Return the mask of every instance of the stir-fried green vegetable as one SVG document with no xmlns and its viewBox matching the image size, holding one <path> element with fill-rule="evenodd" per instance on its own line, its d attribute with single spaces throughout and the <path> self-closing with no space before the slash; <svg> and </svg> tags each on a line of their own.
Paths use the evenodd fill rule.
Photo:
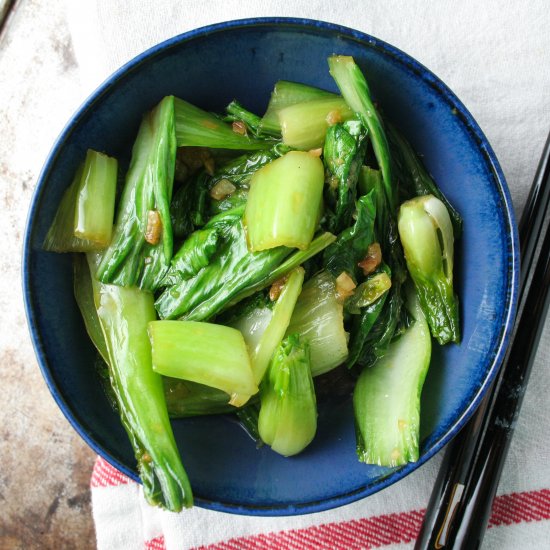
<svg viewBox="0 0 550 550">
<path fill-rule="evenodd" d="M 174 124 L 174 97 L 167 97 L 150 113 L 143 120 L 133 149 L 131 162 L 122 196 L 118 208 L 118 215 L 111 244 L 102 257 L 97 272 L 100 281 L 125 286 L 136 285 L 145 290 L 156 290 L 171 261 L 173 250 L 172 228 L 169 214 L 174 174 L 176 147 Z"/>
<path fill-rule="evenodd" d="M 175 135 L 178 147 L 185 146 L 193 146 L 240 150 L 255 150 L 269 148 L 273 143 L 269 141 L 255 139 L 233 131 L 232 127 L 224 122 L 219 118 L 179 98 L 174 98 L 175 122 Z"/>
<path fill-rule="evenodd" d="M 280 111 L 295 104 L 303 103 L 314 100 L 325 99 L 334 100 L 337 96 L 335 94 L 310 86 L 304 84 L 286 81 L 278 81 L 275 85 L 271 95 L 268 107 L 260 123 L 259 127 L 262 132 L 277 135 L 280 133 L 281 129 L 279 118 Z"/>
<path fill-rule="evenodd" d="M 291 151 L 282 157 L 264 166 L 255 173 L 251 181 L 251 186 L 246 206 L 244 222 L 246 226 L 246 233 L 249 249 L 255 252 L 282 246 L 305 250 L 312 240 L 317 224 L 322 203 L 323 187 L 323 164 L 319 158 L 305 152 Z"/>
<path fill-rule="evenodd" d="M 288 146 L 296 149 L 305 151 L 322 147 L 327 131 L 334 125 L 352 118 L 354 113 L 350 109 L 344 99 L 340 97 L 315 99 L 291 105 L 278 111 L 278 115 L 283 143 Z"/>
<path fill-rule="evenodd" d="M 282 289 L 278 290 L 279 295 L 276 299 L 269 322 L 265 327 L 256 345 L 249 348 L 255 382 L 259 384 L 263 378 L 270 360 L 277 346 L 282 341 L 292 317 L 295 305 L 300 294 L 304 277 L 304 269 L 300 267 L 289 273 L 287 280 L 283 284 Z"/>
<path fill-rule="evenodd" d="M 392 155 L 397 165 L 400 165 L 400 174 L 404 184 L 408 187 L 407 191 L 410 196 L 417 196 L 432 195 L 443 202 L 450 215 L 453 226 L 453 231 L 456 238 L 461 235 L 463 222 L 461 216 L 445 197 L 425 168 L 419 158 L 414 152 L 410 144 L 400 132 L 392 125 L 388 123 L 388 134 L 390 138 L 390 146 L 393 146 Z"/>
<path fill-rule="evenodd" d="M 189 321 L 150 321 L 148 327 L 149 337 L 151 341 L 153 370 L 159 374 L 203 384 L 226 392 L 231 398 L 231 403 L 240 406 L 258 391 L 243 336 L 238 330 L 217 324 Z"/>
<path fill-rule="evenodd" d="M 135 287 L 123 287 L 115 285 L 105 285 L 96 279 L 97 257 L 90 257 L 90 267 L 94 301 L 106 345 L 109 362 L 111 384 L 117 399 L 120 416 L 134 450 L 146 498 L 150 503 L 159 505 L 171 511 L 178 511 L 193 504 L 193 498 L 187 475 L 182 465 L 169 420 L 161 377 L 153 371 L 150 340 L 147 336 L 147 325 L 156 318 L 152 295 Z"/>
<path fill-rule="evenodd" d="M 316 401 L 312 378 L 307 344 L 302 344 L 298 335 L 291 335 L 283 340 L 273 355 L 270 365 L 261 389 L 261 405 L 258 422 L 259 434 L 262 440 L 278 453 L 287 456 L 295 455 L 303 450 L 313 439 L 317 426 L 317 414 Z"/>
<path fill-rule="evenodd" d="M 352 110 L 357 114 L 368 129 L 371 136 L 371 143 L 381 171 L 388 203 L 392 211 L 395 211 L 397 199 L 392 179 L 389 146 L 378 112 L 372 101 L 369 88 L 364 76 L 352 57 L 346 56 L 331 56 L 328 61 L 331 74 L 335 80 L 344 98 Z"/>
<path fill-rule="evenodd" d="M 109 245 L 111 238 L 114 213 L 118 163 L 115 159 L 93 150 L 88 150 L 84 164 L 78 169 L 73 181 L 64 194 L 54 220 L 46 236 L 44 243 L 44 249 L 55 252 L 85 252 L 103 249 Z"/>
<path fill-rule="evenodd" d="M 83 254 L 74 261 L 74 293 L 88 333 L 98 352 L 98 362 L 134 450 L 148 500 L 175 511 L 192 504 L 191 489 L 176 446 L 168 419 L 210 414 L 235 414 L 257 444 L 265 443 L 285 457 L 300 452 L 314 439 L 318 420 L 315 387 L 328 387 L 333 379 L 351 398 L 349 381 L 356 382 L 353 398 L 359 460 L 394 467 L 419 458 L 419 397 L 429 363 L 432 334 L 441 344 L 460 341 L 458 303 L 453 288 L 454 239 L 459 236 L 462 221 L 437 186 L 405 137 L 379 112 L 362 71 L 351 57 L 334 55 L 327 61 L 340 95 L 295 82 L 277 81 L 265 115 L 252 112 L 235 100 L 218 116 L 178 98 L 166 97 L 142 120 L 112 227 L 118 164 L 107 156 L 91 151 L 65 192 L 44 243 L 45 249 L 58 252 L 88 252 L 91 270 Z"/>
<path fill-rule="evenodd" d="M 160 295 L 155 304 L 160 316 L 167 319 L 182 318 L 188 320 L 207 320 L 235 302 L 264 288 L 302 263 L 312 255 L 317 253 L 329 244 L 332 239 L 322 235 L 313 241 L 306 250 L 294 254 L 291 248 L 282 246 L 254 253 L 248 251 L 242 219 L 243 207 L 217 215 L 204 229 L 217 228 L 222 232 L 219 247 L 209 263 L 191 278 L 170 278 L 170 285 Z"/>
<path fill-rule="evenodd" d="M 356 281 L 361 278 L 361 269 L 358 264 L 368 254 L 368 247 L 375 241 L 374 224 L 375 226 L 376 209 L 373 192 L 372 192 L 357 199 L 355 213 L 356 219 L 354 224 L 342 231 L 333 244 L 327 248 L 324 254 L 324 266 L 336 277 L 344 271 Z"/>
<path fill-rule="evenodd" d="M 336 286 L 336 279 L 327 271 L 321 271 L 306 282 L 299 297 L 287 330 L 287 334 L 298 334 L 303 342 L 309 345 L 312 375 L 316 376 L 326 373 L 344 362 L 348 354 L 348 337 L 344 325 L 343 305 L 338 301 Z"/>
<path fill-rule="evenodd" d="M 327 185 L 325 190 L 327 225 L 332 232 L 339 233 L 351 225 L 356 208 L 356 189 L 361 167 L 364 161 L 367 142 L 367 132 L 359 121 L 353 120 L 343 124 L 335 124 L 327 130 L 323 152 L 327 175 Z"/>
<path fill-rule="evenodd" d="M 442 201 L 430 195 L 425 195 L 406 202 L 401 205 L 399 216 L 399 231 L 405 252 L 408 269 L 416 286 L 422 308 L 427 319 L 433 336 L 442 344 L 459 341 L 460 335 L 458 320 L 458 302 L 453 289 L 453 261 L 454 248 L 452 224 L 449 214 Z"/>
<path fill-rule="evenodd" d="M 357 441 L 357 452 L 360 460 L 367 463 L 393 467 L 418 460 L 419 450 L 420 396 L 425 377 L 430 363 L 431 349 L 430 332 L 414 290 L 409 297 L 409 309 L 414 318 L 414 322 L 400 338 L 390 344 L 388 351 L 374 366 L 363 370 L 356 384 L 353 399 L 356 423 Z"/>
<path fill-rule="evenodd" d="M 74 233 L 76 237 L 97 243 L 99 248 L 104 248 L 110 244 L 114 214 L 118 163 L 115 159 L 94 151 L 88 150 L 78 190 L 75 212 Z"/>
<path fill-rule="evenodd" d="M 229 397 L 227 393 L 222 390 L 205 385 L 182 379 L 167 377 L 163 377 L 164 391 L 168 411 L 170 418 L 179 418 L 230 413 L 235 411 L 235 406 L 229 403 Z"/>
<path fill-rule="evenodd" d="M 229 404 L 227 393 L 211 387 L 186 380 L 164 377 L 163 381 L 165 398 L 169 416 L 174 418 L 212 414 L 219 414 L 234 411 L 235 407 Z M 100 356 L 98 362 L 101 366 L 101 370 L 106 372 L 106 377 L 109 378 L 109 357 L 107 346 L 94 300 L 92 280 L 88 263 L 84 255 L 74 255 L 74 294 L 85 324 L 87 332 Z M 113 400 L 116 404 L 116 396 L 109 386 L 109 399 L 113 395 Z"/>
</svg>

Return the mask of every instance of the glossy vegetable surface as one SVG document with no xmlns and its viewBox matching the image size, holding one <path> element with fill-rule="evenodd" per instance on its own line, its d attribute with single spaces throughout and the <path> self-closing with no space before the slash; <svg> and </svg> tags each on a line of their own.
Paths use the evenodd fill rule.
<svg viewBox="0 0 550 550">
<path fill-rule="evenodd" d="M 147 325 L 156 318 L 152 295 L 137 288 L 103 284 L 96 279 L 97 258 L 89 258 L 94 301 L 106 345 L 109 361 L 111 385 L 116 396 L 120 416 L 134 450 L 146 498 L 152 504 L 157 504 L 171 511 L 178 511 L 193 504 L 191 488 L 176 445 L 169 420 L 161 377 L 152 370 L 151 347 L 147 333 Z"/>
<path fill-rule="evenodd" d="M 428 324 L 440 342 L 457 341 L 434 322 L 433 281 L 442 274 L 452 291 L 453 228 L 443 202 L 425 191 L 441 194 L 406 141 L 392 128 L 390 141 L 366 80 L 351 56 L 332 56 L 327 62 L 342 96 L 301 84 L 277 82 L 264 118 L 234 100 L 227 106 L 225 115 L 215 115 L 169 95 L 142 119 L 118 206 L 113 236 L 103 252 L 91 258 L 92 275 L 75 261 L 75 294 L 89 334 L 106 365 L 122 421 L 132 442 L 149 499 L 173 511 L 192 503 L 189 486 L 167 418 L 234 412 L 254 439 L 267 444 L 284 457 L 300 453 L 314 439 L 317 427 L 317 401 L 313 376 L 323 385 L 323 376 L 345 364 L 347 375 L 337 377 L 349 393 L 349 381 L 357 381 L 353 396 L 360 460 L 390 467 L 418 459 L 419 395 L 429 362 L 431 343 Z M 77 212 L 75 225 L 66 230 L 67 250 L 75 250 L 73 236 L 83 236 L 75 189 L 83 188 L 80 172 L 63 200 L 52 232 Z M 419 296 L 413 291 L 405 308 L 406 261 Z M 457 309 L 440 299 L 436 307 L 453 310 L 448 315 L 458 327 Z M 427 324 L 419 308 L 429 309 Z M 149 418 L 142 418 L 146 407 L 152 411 Z M 401 197 L 410 198 L 398 210 Z M 429 234 L 431 241 L 416 237 Z"/>
</svg>

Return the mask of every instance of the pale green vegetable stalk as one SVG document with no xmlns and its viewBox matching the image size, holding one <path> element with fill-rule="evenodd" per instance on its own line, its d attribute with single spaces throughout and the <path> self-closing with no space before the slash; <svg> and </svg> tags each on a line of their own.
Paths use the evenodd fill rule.
<svg viewBox="0 0 550 550">
<path fill-rule="evenodd" d="M 289 325 L 296 302 L 301 291 L 304 278 L 304 269 L 300 267 L 291 272 L 281 292 L 274 305 L 271 318 L 256 346 L 251 349 L 250 357 L 255 381 L 258 385 L 264 376 L 270 360 L 276 348 L 283 338 Z"/>
<path fill-rule="evenodd" d="M 277 135 L 281 130 L 279 122 L 278 113 L 283 109 L 291 105 L 317 99 L 335 99 L 337 95 L 305 84 L 286 81 L 278 81 L 275 85 L 271 95 L 268 107 L 260 123 L 259 128 L 262 132 Z"/>
<path fill-rule="evenodd" d="M 145 496 L 149 503 L 162 506 L 171 511 L 180 511 L 183 506 L 190 507 L 193 503 L 191 488 L 180 458 L 169 420 L 161 377 L 153 371 L 151 363 L 151 347 L 147 333 L 147 324 L 156 318 L 152 294 L 133 287 L 129 288 L 100 283 L 94 276 L 98 261 L 97 256 L 88 255 L 95 305 L 107 349 L 110 379 L 115 394 L 122 423 L 127 432 L 137 460 Z"/>
<path fill-rule="evenodd" d="M 101 153 L 92 150 L 88 150 L 78 188 L 75 210 L 74 233 L 76 237 L 96 242 L 99 248 L 105 248 L 110 244 L 113 226 L 118 165 L 117 160 Z"/>
<path fill-rule="evenodd" d="M 71 184 L 65 191 L 63 195 L 53 221 L 44 239 L 43 248 L 47 251 L 60 253 L 73 252 L 89 252 L 100 249 L 101 245 L 91 240 L 79 238 L 75 234 L 74 230 L 75 212 L 80 182 L 84 167 L 80 165 Z"/>
<path fill-rule="evenodd" d="M 353 113 L 343 98 L 339 97 L 317 99 L 295 104 L 280 110 L 278 114 L 283 141 L 287 146 L 306 151 L 312 149 L 322 147 L 324 142 L 327 130 L 331 125 L 345 121 L 353 117 Z"/>
<path fill-rule="evenodd" d="M 415 322 L 397 339 L 390 344 L 385 355 L 371 367 L 364 368 L 356 384 L 353 398 L 357 440 L 357 451 L 360 461 L 381 466 L 394 467 L 418 460 L 419 453 L 420 401 L 421 392 L 430 361 L 431 353 L 431 340 L 429 328 L 413 289 L 408 295 L 408 308 Z"/>
<path fill-rule="evenodd" d="M 291 151 L 261 168 L 252 176 L 244 218 L 249 249 L 254 252 L 282 246 L 306 249 L 311 242 L 318 222 L 324 182 L 324 169 L 321 159 L 306 152 Z"/>
<path fill-rule="evenodd" d="M 321 271 L 305 283 L 294 309 L 287 334 L 299 334 L 301 339 L 309 345 L 312 375 L 317 376 L 325 373 L 344 363 L 348 355 L 348 336 L 344 327 L 343 306 L 337 298 L 335 278 L 327 271 Z"/>
<path fill-rule="evenodd" d="M 245 311 L 237 312 L 235 317 L 230 318 L 227 322 L 222 322 L 222 324 L 226 324 L 240 331 L 244 338 L 249 351 L 255 349 L 259 344 L 266 329 L 271 321 L 273 314 L 273 304 L 270 300 L 269 303 L 261 303 L 247 307 L 245 306 Z M 242 307 L 242 301 L 241 304 L 237 304 L 236 308 Z"/>
<path fill-rule="evenodd" d="M 157 373 L 198 383 L 222 390 L 231 396 L 230 404 L 241 406 L 253 395 L 259 391 L 255 383 L 245 342 L 240 332 L 234 328 L 210 323 L 189 321 L 151 321 L 148 328 L 152 349 L 153 368 Z"/>
<path fill-rule="evenodd" d="M 268 148 L 273 145 L 273 141 L 256 139 L 234 132 L 232 127 L 217 117 L 179 98 L 174 98 L 175 118 L 175 134 L 178 147 L 187 146 L 194 146 L 238 150 L 255 150 Z"/>
<path fill-rule="evenodd" d="M 291 456 L 299 453 L 314 439 L 317 426 L 317 416 L 316 401 L 312 378 L 307 344 L 302 343 L 298 335 L 290 335 L 284 339 L 275 351 L 262 385 L 260 394 L 261 406 L 258 421 L 258 429 L 262 440 L 276 452 L 284 456 Z"/>
<path fill-rule="evenodd" d="M 441 344 L 460 341 L 458 301 L 453 289 L 453 264 L 454 244 L 452 223 L 448 212 L 443 202 L 431 195 L 424 195 L 403 203 L 399 211 L 398 224 L 399 234 L 404 250 L 408 270 L 415 284 L 421 305 L 433 335 Z"/>
</svg>

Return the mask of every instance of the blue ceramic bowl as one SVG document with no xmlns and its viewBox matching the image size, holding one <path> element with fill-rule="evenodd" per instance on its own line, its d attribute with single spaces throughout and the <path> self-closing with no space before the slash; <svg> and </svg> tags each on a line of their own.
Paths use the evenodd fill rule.
<svg viewBox="0 0 550 550">
<path fill-rule="evenodd" d="M 463 343 L 435 349 L 422 397 L 421 459 L 416 463 L 392 470 L 362 464 L 357 461 L 351 399 L 330 407 L 320 407 L 318 433 L 310 448 L 295 458 L 282 458 L 266 447 L 258 450 L 242 429 L 227 417 L 205 417 L 174 422 L 175 435 L 199 506 L 221 511 L 258 515 L 286 515 L 320 511 L 355 501 L 398 481 L 432 456 L 455 435 L 474 410 L 497 372 L 508 338 L 516 300 L 518 273 L 518 244 L 510 197 L 500 167 L 483 133 L 461 102 L 435 75 L 404 53 L 379 40 L 353 30 L 321 22 L 292 19 L 256 19 L 224 23 L 189 32 L 158 45 L 128 63 L 104 83 L 74 115 L 52 149 L 39 180 L 29 214 L 25 241 L 23 276 L 28 321 L 40 367 L 53 396 L 72 425 L 93 449 L 129 476 L 137 480 L 134 458 L 123 427 L 107 402 L 93 367 L 94 350 L 88 339 L 72 293 L 71 256 L 43 252 L 41 245 L 63 192 L 89 147 L 120 157 L 127 157 L 143 113 L 153 107 L 164 95 L 174 94 L 209 110 L 221 111 L 230 100 L 237 97 L 247 108 L 262 114 L 277 79 L 298 81 L 335 91 L 325 60 L 332 53 L 352 55 L 367 75 L 373 94 L 387 116 L 402 129 L 452 203 L 463 215 L 465 229 L 456 251 L 456 289 L 461 300 Z"/>
</svg>

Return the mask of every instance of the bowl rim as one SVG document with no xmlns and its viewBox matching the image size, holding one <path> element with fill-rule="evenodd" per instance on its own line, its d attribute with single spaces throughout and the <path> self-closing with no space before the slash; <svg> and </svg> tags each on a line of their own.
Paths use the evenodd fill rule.
<svg viewBox="0 0 550 550">
<path fill-rule="evenodd" d="M 36 184 L 28 211 L 24 234 L 22 266 L 21 271 L 25 314 L 37 361 L 50 393 L 68 421 L 92 450 L 134 481 L 140 482 L 138 475 L 100 445 L 92 433 L 86 431 L 77 411 L 72 410 L 61 394 L 45 354 L 34 308 L 30 271 L 32 260 L 32 238 L 35 228 L 34 223 L 46 182 L 61 150 L 89 109 L 122 80 L 139 68 L 142 63 L 148 63 L 155 57 L 183 43 L 230 30 L 253 27 L 291 28 L 337 34 L 373 49 L 399 63 L 429 85 L 453 108 L 474 141 L 493 177 L 505 209 L 506 233 L 509 239 L 508 258 L 508 274 L 510 282 L 505 302 L 506 319 L 500 330 L 494 355 L 485 377 L 468 406 L 441 438 L 437 441 L 414 463 L 409 463 L 375 483 L 361 486 L 352 491 L 325 499 L 296 505 L 290 504 L 266 506 L 245 505 L 208 499 L 196 496 L 195 504 L 203 508 L 224 512 L 258 516 L 287 516 L 324 511 L 354 502 L 389 486 L 423 465 L 454 437 L 476 410 L 499 370 L 511 336 L 517 304 L 519 277 L 519 240 L 511 196 L 502 171 L 495 154 L 477 122 L 464 105 L 445 83 L 427 68 L 408 54 L 386 42 L 369 34 L 344 26 L 320 20 L 291 17 L 255 17 L 219 22 L 184 32 L 150 47 L 127 62 L 114 72 L 94 91 L 85 100 L 71 116 L 49 152 Z"/>
</svg>

